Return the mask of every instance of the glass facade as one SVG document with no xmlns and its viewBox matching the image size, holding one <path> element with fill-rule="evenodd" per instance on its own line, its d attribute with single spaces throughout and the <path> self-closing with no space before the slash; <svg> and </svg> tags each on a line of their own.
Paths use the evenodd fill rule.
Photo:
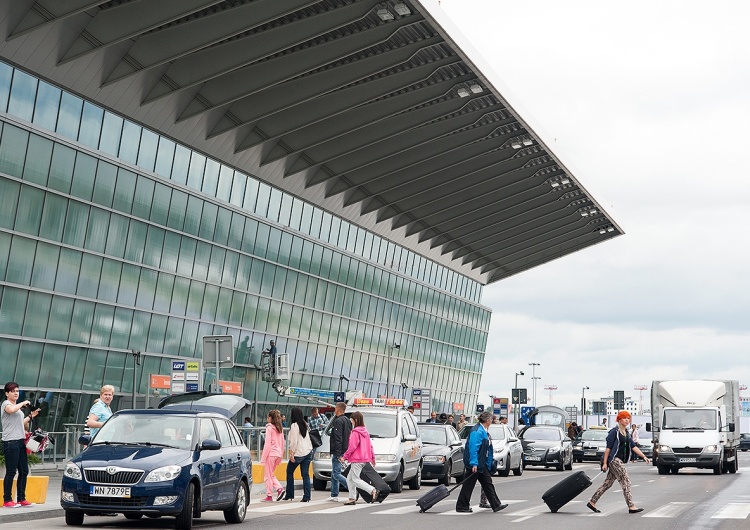
<svg viewBox="0 0 750 530">
<path fill-rule="evenodd" d="M 16 380 L 26 391 L 38 391 L 51 398 L 47 429 L 82 420 L 102 384 L 113 384 L 119 395 L 133 393 L 133 349 L 144 354 L 135 374 L 136 393 L 149 394 L 149 374 L 170 374 L 172 357 L 200 357 L 204 335 L 233 335 L 237 366 L 221 372 L 221 379 L 243 381 L 246 397 L 253 398 L 260 355 L 271 339 L 290 357 L 291 386 L 338 390 L 344 375 L 350 387 L 371 396 L 386 394 L 386 362 L 391 355 L 390 395 L 403 396 L 402 386 L 433 388 L 433 408 L 448 410 L 454 401 L 473 407 L 478 391 L 491 312 L 479 304 L 482 285 L 414 252 L 14 68 L 0 62 L 0 357 L 6 380 Z M 258 396 L 262 410 L 279 404 L 279 398 L 267 383 L 258 383 Z"/>
</svg>

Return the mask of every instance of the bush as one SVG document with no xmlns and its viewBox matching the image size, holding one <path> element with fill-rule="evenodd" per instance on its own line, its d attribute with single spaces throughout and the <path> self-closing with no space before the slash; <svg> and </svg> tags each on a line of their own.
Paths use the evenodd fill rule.
<svg viewBox="0 0 750 530">
<path fill-rule="evenodd" d="M 28 461 L 30 465 L 36 464 L 40 464 L 42 461 L 40 456 L 36 453 L 28 454 Z M 0 444 L 0 465 L 5 466 L 5 457 L 2 444 Z"/>
</svg>

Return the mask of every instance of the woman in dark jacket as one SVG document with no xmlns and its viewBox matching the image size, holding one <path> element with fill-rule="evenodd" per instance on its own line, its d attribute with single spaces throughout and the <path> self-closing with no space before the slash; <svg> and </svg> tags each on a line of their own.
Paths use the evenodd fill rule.
<svg viewBox="0 0 750 530">
<path fill-rule="evenodd" d="M 616 479 L 620 484 L 630 513 L 641 513 L 643 509 L 637 508 L 633 501 L 631 491 L 631 485 L 625 465 L 628 461 L 632 452 L 643 458 L 646 463 L 650 463 L 649 459 L 639 449 L 631 437 L 628 427 L 631 421 L 631 415 L 626 411 L 620 411 L 616 417 L 617 425 L 609 431 L 606 440 L 607 444 L 603 458 L 602 471 L 607 473 L 605 480 L 601 486 L 596 490 L 591 499 L 587 504 L 588 508 L 597 513 L 601 512 L 596 506 L 596 502 L 612 485 Z"/>
</svg>

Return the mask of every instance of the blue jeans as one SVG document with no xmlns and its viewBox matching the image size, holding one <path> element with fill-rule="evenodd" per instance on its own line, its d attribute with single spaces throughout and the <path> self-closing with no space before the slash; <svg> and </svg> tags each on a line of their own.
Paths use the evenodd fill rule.
<svg viewBox="0 0 750 530">
<path fill-rule="evenodd" d="M 26 452 L 25 440 L 19 439 L 20 440 L 2 441 L 5 458 L 6 472 L 4 479 L 4 502 L 12 501 L 12 491 L 13 481 L 18 471 L 17 488 L 17 502 L 25 500 L 25 493 L 27 478 L 29 473 L 28 456 Z"/>
<path fill-rule="evenodd" d="M 299 466 L 303 482 L 303 500 L 311 500 L 311 486 L 309 472 L 309 468 L 313 457 L 314 451 L 311 452 L 303 456 L 295 456 L 295 462 L 288 462 L 286 474 L 286 488 L 285 499 L 294 499 L 294 479 L 293 474 L 296 468 Z"/>
<path fill-rule="evenodd" d="M 340 483 L 347 484 L 347 479 L 341 473 L 342 469 L 342 465 L 340 459 L 341 455 L 332 455 L 332 463 L 331 486 L 331 497 L 338 497 L 339 493 L 339 487 Z"/>
</svg>

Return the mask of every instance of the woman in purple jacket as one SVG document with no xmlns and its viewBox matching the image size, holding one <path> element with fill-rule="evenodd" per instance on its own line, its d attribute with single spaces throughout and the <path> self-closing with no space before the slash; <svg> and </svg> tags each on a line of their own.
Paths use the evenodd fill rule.
<svg viewBox="0 0 750 530">
<path fill-rule="evenodd" d="M 365 490 L 372 489 L 372 502 L 376 502 L 379 491 L 359 477 L 366 463 L 371 463 L 374 467 L 375 461 L 374 452 L 369 434 L 364 425 L 364 419 L 361 412 L 357 411 L 352 414 L 351 419 L 354 427 L 349 438 L 348 448 L 342 457 L 342 462 L 347 461 L 351 463 L 351 468 L 347 477 L 347 482 L 349 498 L 345 505 L 352 505 L 356 504 L 356 492 L 357 488 Z"/>
</svg>

